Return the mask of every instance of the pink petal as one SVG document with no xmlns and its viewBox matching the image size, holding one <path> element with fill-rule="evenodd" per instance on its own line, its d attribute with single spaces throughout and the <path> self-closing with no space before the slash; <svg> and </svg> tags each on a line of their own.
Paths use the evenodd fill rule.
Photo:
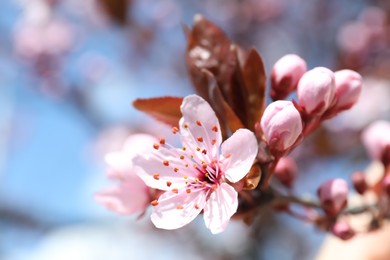
<svg viewBox="0 0 390 260">
<path fill-rule="evenodd" d="M 153 212 L 151 216 L 151 220 L 157 228 L 168 229 L 168 230 L 175 229 L 182 227 L 190 222 L 201 212 L 205 205 L 206 193 L 202 190 L 195 191 L 190 193 L 187 193 L 184 188 L 177 193 L 170 192 L 166 192 L 160 196 L 158 201 L 158 205 L 153 207 Z"/>
<path fill-rule="evenodd" d="M 237 210 L 238 205 L 237 192 L 230 185 L 226 183 L 222 183 L 217 190 L 214 191 L 206 203 L 204 210 L 204 220 L 207 228 L 214 234 L 222 232 L 226 227 L 231 217 Z"/>
<path fill-rule="evenodd" d="M 222 139 L 219 122 L 213 110 L 207 102 L 197 95 L 190 95 L 185 97 L 181 106 L 181 109 L 183 116 L 180 121 L 180 131 L 182 144 L 188 149 L 192 149 L 192 151 L 196 157 L 209 163 L 213 160 L 218 158 L 219 149 Z M 208 152 L 206 157 L 202 152 L 204 148 Z M 194 150 L 198 147 L 202 149 L 199 151 Z"/>
<path fill-rule="evenodd" d="M 110 178 L 117 179 L 124 179 L 127 172 L 131 171 L 132 167 L 132 163 L 130 158 L 127 157 L 124 153 L 120 152 L 114 152 L 106 154 L 105 159 L 106 162 L 110 168 L 108 175 Z"/>
<path fill-rule="evenodd" d="M 111 188 L 96 194 L 95 197 L 96 201 L 104 206 L 109 209 L 120 214 L 128 215 L 137 212 L 144 211 L 149 204 L 149 193 L 147 188 L 142 181 L 138 177 L 133 179 L 133 182 L 124 182 L 120 185 Z"/>
<path fill-rule="evenodd" d="M 250 131 L 246 129 L 239 129 L 229 138 L 223 143 L 221 147 L 222 157 L 230 157 L 228 158 L 222 159 L 222 170 L 225 174 L 225 176 L 228 180 L 232 182 L 236 182 L 242 179 L 249 171 L 257 155 L 258 149 L 258 144 L 255 135 Z"/>
<path fill-rule="evenodd" d="M 186 186 L 186 181 L 194 181 L 198 174 L 198 172 L 194 169 L 193 164 L 188 161 L 189 159 L 180 160 L 180 155 L 184 154 L 181 149 L 177 149 L 173 148 L 169 149 L 161 147 L 159 149 L 150 154 L 150 156 L 144 155 L 136 156 L 133 161 L 137 174 L 145 183 L 148 187 L 164 190 L 180 189 Z"/>
</svg>

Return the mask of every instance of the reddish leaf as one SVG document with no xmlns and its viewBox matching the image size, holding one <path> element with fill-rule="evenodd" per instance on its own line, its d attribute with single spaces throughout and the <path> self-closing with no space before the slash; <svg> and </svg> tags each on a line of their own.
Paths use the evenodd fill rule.
<svg viewBox="0 0 390 260">
<path fill-rule="evenodd" d="M 246 102 L 248 114 L 247 122 L 250 129 L 253 130 L 256 122 L 259 122 L 263 112 L 265 104 L 266 78 L 264 67 L 262 60 L 260 56 L 256 50 L 253 48 L 249 50 L 249 51 L 244 64 L 242 68 L 243 79 L 244 79 L 247 96 L 246 97 Z"/>
<path fill-rule="evenodd" d="M 133 102 L 133 106 L 137 109 L 148 114 L 149 115 L 160 121 L 170 125 L 171 126 L 178 126 L 179 121 L 182 116 L 180 109 L 180 106 L 182 102 L 183 98 L 175 97 L 157 97 L 159 98 L 141 99 L 137 99 Z"/>
<path fill-rule="evenodd" d="M 123 25 L 122 26 L 126 24 L 127 20 L 128 9 L 131 4 L 131 0 L 114 0 L 116 1 L 108 0 L 99 0 L 100 5 L 101 4 L 102 8 L 106 13 L 112 21 L 119 25 Z"/>
</svg>

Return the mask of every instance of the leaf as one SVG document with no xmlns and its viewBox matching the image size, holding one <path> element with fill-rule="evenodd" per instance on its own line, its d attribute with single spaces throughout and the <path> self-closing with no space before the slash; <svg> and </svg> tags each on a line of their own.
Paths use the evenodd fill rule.
<svg viewBox="0 0 390 260">
<path fill-rule="evenodd" d="M 228 135 L 232 134 L 237 130 L 244 127 L 244 126 L 239 117 L 235 113 L 228 103 L 226 102 L 214 77 L 209 71 L 203 70 L 203 73 L 207 76 L 209 84 L 209 90 L 210 104 L 213 108 L 216 113 L 221 125 L 223 125 L 225 130 L 225 135 L 229 131 Z"/>
<path fill-rule="evenodd" d="M 244 64 L 242 68 L 243 79 L 245 83 L 246 93 L 246 100 L 248 115 L 247 121 L 249 129 L 254 130 L 255 123 L 259 122 L 264 110 L 265 102 L 266 81 L 266 77 L 263 63 L 261 58 L 257 51 L 253 47 L 248 53 Z"/>
<path fill-rule="evenodd" d="M 183 98 L 177 97 L 159 97 L 157 98 L 141 99 L 137 99 L 133 102 L 133 106 L 140 111 L 144 112 L 158 120 L 167 124 L 171 126 L 178 126 L 179 121 L 182 116 L 180 109 L 182 102 Z"/>
</svg>

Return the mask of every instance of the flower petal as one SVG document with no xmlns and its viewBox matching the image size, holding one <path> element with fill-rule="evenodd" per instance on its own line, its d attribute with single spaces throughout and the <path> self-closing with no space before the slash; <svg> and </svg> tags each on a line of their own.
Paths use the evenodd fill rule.
<svg viewBox="0 0 390 260">
<path fill-rule="evenodd" d="M 179 149 L 171 148 L 171 149 L 160 147 L 159 150 L 154 151 L 149 155 L 139 155 L 134 158 L 133 161 L 134 166 L 138 175 L 145 183 L 148 187 L 164 190 L 180 189 L 186 186 L 187 181 L 194 181 L 198 174 L 198 173 L 193 167 L 192 162 L 191 165 L 188 158 L 180 159 L 180 155 L 187 155 Z"/>
<path fill-rule="evenodd" d="M 237 193 L 233 187 L 226 183 L 222 183 L 217 190 L 214 191 L 206 203 L 204 210 L 204 219 L 206 227 L 214 234 L 222 232 L 226 227 L 232 215 L 237 211 L 238 203 Z"/>
<path fill-rule="evenodd" d="M 145 210 L 148 205 L 149 199 L 149 193 L 147 188 L 139 177 L 134 177 L 132 182 L 128 181 L 124 182 L 119 185 L 98 193 L 95 196 L 95 200 L 109 209 L 120 214 L 126 215 Z"/>
<path fill-rule="evenodd" d="M 153 212 L 151 216 L 151 220 L 157 228 L 168 229 L 168 230 L 175 229 L 182 227 L 192 221 L 201 211 L 204 207 L 206 198 L 206 194 L 203 190 L 199 190 L 189 193 L 187 193 L 184 188 L 177 193 L 175 193 L 168 191 L 161 195 L 158 201 L 158 205 L 153 207 Z"/>
<path fill-rule="evenodd" d="M 197 95 L 190 95 L 185 97 L 181 106 L 181 109 L 183 116 L 179 122 L 180 126 L 181 139 L 183 146 L 191 150 L 198 159 L 203 160 L 209 163 L 213 160 L 218 158 L 219 149 L 222 139 L 219 122 L 212 108 L 207 102 Z M 207 156 L 201 152 L 205 149 Z M 199 146 L 200 151 L 194 150 Z"/>
<path fill-rule="evenodd" d="M 221 149 L 222 155 L 221 165 L 224 172 L 227 179 L 232 182 L 236 182 L 242 179 L 249 171 L 257 155 L 258 149 L 258 144 L 255 135 L 250 131 L 246 129 L 239 129 L 229 138 L 222 144 Z"/>
</svg>

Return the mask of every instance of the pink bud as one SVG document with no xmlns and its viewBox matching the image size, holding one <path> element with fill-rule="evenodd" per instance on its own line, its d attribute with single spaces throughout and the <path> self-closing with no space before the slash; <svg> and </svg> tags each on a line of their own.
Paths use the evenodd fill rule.
<svg viewBox="0 0 390 260">
<path fill-rule="evenodd" d="M 370 125 L 363 131 L 362 136 L 362 141 L 366 149 L 371 157 L 376 160 L 380 160 L 387 165 L 388 158 L 384 157 L 389 157 L 390 143 L 390 122 L 381 120 L 375 122 Z"/>
<path fill-rule="evenodd" d="M 348 190 L 348 186 L 347 182 L 342 179 L 333 179 L 324 183 L 320 186 L 318 190 L 318 194 L 322 208 L 327 214 L 333 216 L 339 213 L 342 209 L 346 207 L 347 202 Z"/>
<path fill-rule="evenodd" d="M 352 238 L 355 234 L 355 232 L 346 221 L 338 221 L 332 226 L 331 230 L 333 234 L 343 240 L 348 240 Z"/>
<path fill-rule="evenodd" d="M 335 84 L 334 73 L 328 69 L 323 67 L 317 67 L 305 73 L 300 80 L 298 84 L 297 90 L 298 100 L 299 105 L 304 109 L 306 113 L 311 114 L 321 114 L 332 105 L 332 102 L 334 98 Z"/>
<path fill-rule="evenodd" d="M 386 194 L 390 197 L 390 176 L 388 173 L 384 178 L 382 182 L 382 185 L 384 190 Z"/>
<path fill-rule="evenodd" d="M 269 145 L 271 150 L 284 151 L 293 145 L 300 135 L 302 131 L 302 121 L 300 115 L 298 111 L 294 106 L 292 102 L 279 100 L 272 103 L 267 106 L 261 119 L 261 126 L 266 139 Z"/>
<path fill-rule="evenodd" d="M 347 70 L 341 70 L 334 73 L 335 79 L 335 93 L 336 103 L 335 107 L 337 111 L 348 109 L 354 105 L 357 101 L 360 95 L 362 88 L 362 78 L 360 74 L 354 71 L 345 69 Z"/>
<path fill-rule="evenodd" d="M 273 68 L 271 76 L 271 86 L 272 84 L 271 97 L 275 100 L 280 99 L 284 99 L 291 91 L 295 90 L 299 81 L 302 76 L 307 70 L 306 62 L 300 57 L 294 54 L 289 54 L 284 56 L 276 62 Z"/>
<path fill-rule="evenodd" d="M 282 157 L 278 162 L 275 168 L 274 172 L 274 176 L 284 185 L 289 188 L 291 188 L 294 181 L 296 177 L 297 171 L 297 166 L 295 160 L 290 157 Z"/>
<path fill-rule="evenodd" d="M 351 177 L 352 182 L 355 189 L 359 194 L 363 194 L 367 191 L 368 187 L 368 185 L 366 181 L 365 176 L 363 172 L 358 171 L 358 172 L 353 173 L 353 174 Z"/>
</svg>

